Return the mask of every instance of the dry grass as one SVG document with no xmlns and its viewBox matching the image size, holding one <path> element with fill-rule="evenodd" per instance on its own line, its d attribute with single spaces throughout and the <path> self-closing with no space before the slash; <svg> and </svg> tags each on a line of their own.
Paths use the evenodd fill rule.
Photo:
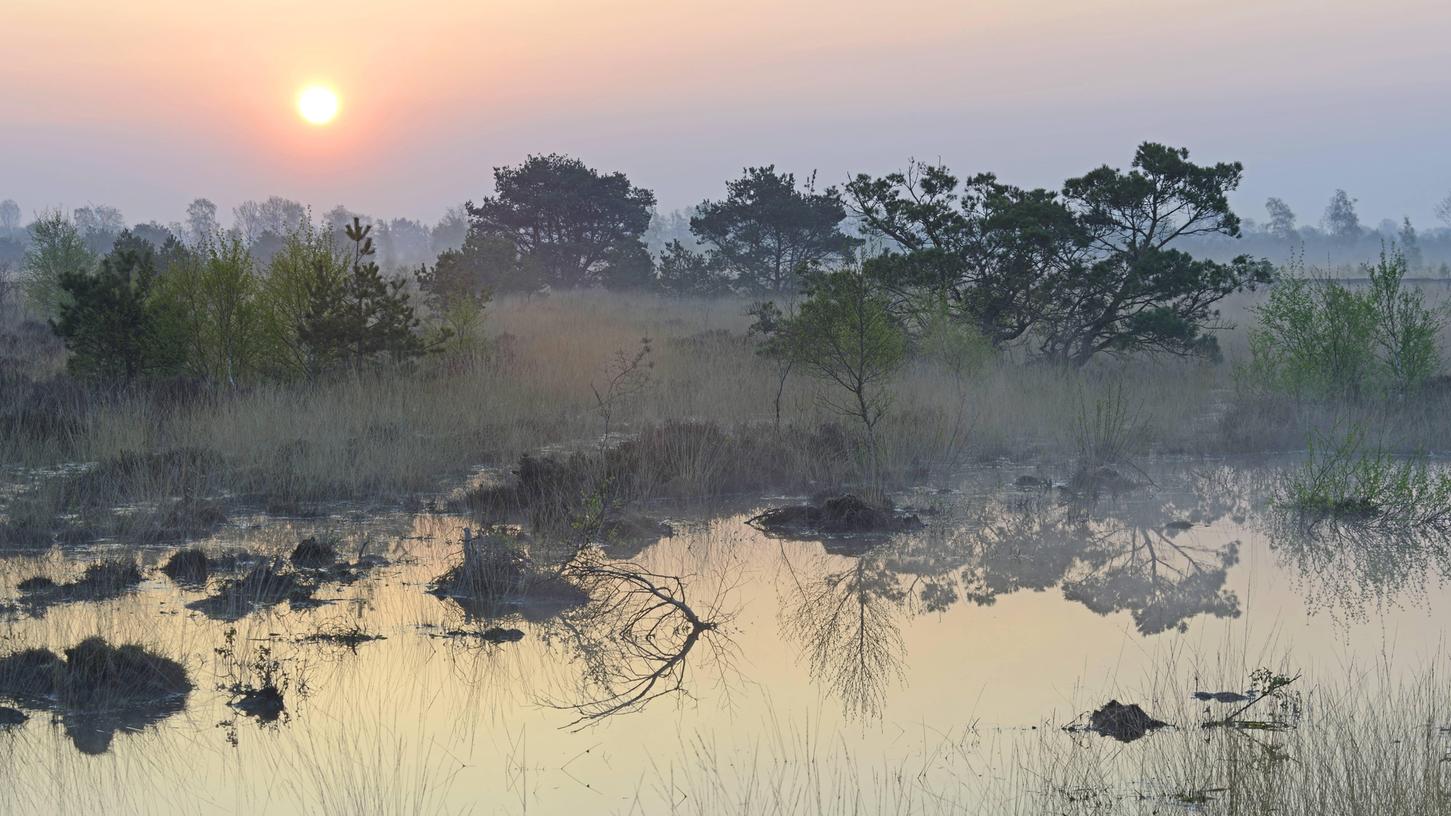
<svg viewBox="0 0 1451 816">
<path fill-rule="evenodd" d="M 233 392 L 112 395 L 69 407 L 70 423 L 55 433 L 30 433 L 15 425 L 0 444 L 6 463 L 48 467 L 69 461 L 112 463 L 133 452 L 205 450 L 226 463 L 221 483 L 230 494 L 259 497 L 278 505 L 327 499 L 400 499 L 453 486 L 480 465 L 502 465 L 549 446 L 594 446 L 604 427 L 591 387 L 601 382 L 608 359 L 618 351 L 634 353 L 643 338 L 651 338 L 647 386 L 612 408 L 611 427 L 629 434 L 666 421 L 697 420 L 746 433 L 764 432 L 772 424 L 776 374 L 745 333 L 747 303 L 740 300 L 681 300 L 645 295 L 565 293 L 538 300 L 503 299 L 491 308 L 488 320 L 495 339 L 483 352 L 430 359 L 412 371 L 342 377 L 315 384 L 260 384 Z M 1234 406 L 1232 365 L 1243 350 L 1243 331 L 1226 333 L 1227 364 L 1141 359 L 1105 362 L 1085 371 L 1067 371 L 1004 360 L 989 364 L 960 382 L 938 363 L 916 361 L 898 375 L 893 408 L 881 429 L 886 468 L 919 479 L 948 471 L 970 458 L 1072 457 L 1085 407 L 1120 399 L 1133 419 L 1135 454 L 1302 448 L 1309 427 L 1342 419 L 1345 410 L 1313 406 Z M 1402 447 L 1444 448 L 1451 414 L 1442 402 L 1354 409 L 1393 433 Z M 786 387 L 782 422 L 799 430 L 839 422 L 822 398 L 828 385 L 795 375 Z M 187 495 L 175 479 L 154 478 L 146 489 L 117 484 L 115 495 L 159 501 Z M 1247 323 L 1247 303 L 1238 303 L 1226 322 Z M 0 398 L 0 422 L 9 408 Z"/>
</svg>

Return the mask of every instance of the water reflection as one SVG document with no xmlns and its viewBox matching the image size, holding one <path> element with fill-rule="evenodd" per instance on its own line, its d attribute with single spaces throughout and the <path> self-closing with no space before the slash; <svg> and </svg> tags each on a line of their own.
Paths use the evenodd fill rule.
<svg viewBox="0 0 1451 816">
<path fill-rule="evenodd" d="M 849 716 L 878 717 L 892 682 L 902 677 L 906 651 L 901 632 L 903 603 L 909 595 L 900 585 L 900 575 L 878 558 L 861 556 L 845 569 L 831 569 L 831 561 L 823 557 L 795 565 L 782 548 L 786 576 L 780 608 L 783 637 L 799 646 L 811 676 L 839 698 Z"/>
<path fill-rule="evenodd" d="M 1308 523 L 1291 513 L 1272 513 L 1266 525 L 1271 547 L 1286 565 L 1295 570 L 1297 588 L 1307 607 L 1351 619 L 1367 620 L 1371 612 L 1404 603 L 1424 601 L 1433 584 L 1451 579 L 1451 533 L 1436 528 L 1391 529 L 1328 521 Z"/>
<path fill-rule="evenodd" d="M 778 580 L 782 635 L 798 647 L 812 678 L 838 697 L 849 717 L 877 717 L 894 681 L 902 677 L 908 657 L 901 632 L 910 616 L 943 613 L 960 603 L 987 607 L 1014 593 L 1058 590 L 1064 599 L 1100 615 L 1126 612 L 1142 636 L 1184 630 L 1195 617 L 1231 618 L 1240 615 L 1239 597 L 1226 586 L 1230 570 L 1239 561 L 1239 541 L 1202 533 L 1201 527 L 1243 509 L 1233 497 L 1222 497 L 1213 481 L 1202 481 L 1201 488 L 1170 498 L 1155 496 L 1132 502 L 1081 501 L 1043 490 L 1005 490 L 961 501 L 925 531 L 884 541 L 859 539 L 833 543 L 813 558 L 801 554 L 802 543 L 781 545 L 782 580 Z"/>
<path fill-rule="evenodd" d="M 697 609 L 687 591 L 685 578 L 651 571 L 635 563 L 606 561 L 599 552 L 586 552 L 570 567 L 569 573 L 590 599 L 586 606 L 561 615 L 557 631 L 580 667 L 578 687 L 573 700 L 554 703 L 558 707 L 571 709 L 580 715 L 571 725 L 578 726 L 620 714 L 634 712 L 663 697 L 689 694 L 690 657 L 706 637 L 717 660 L 730 652 L 730 642 L 719 630 L 728 617 L 715 599 Z"/>
</svg>

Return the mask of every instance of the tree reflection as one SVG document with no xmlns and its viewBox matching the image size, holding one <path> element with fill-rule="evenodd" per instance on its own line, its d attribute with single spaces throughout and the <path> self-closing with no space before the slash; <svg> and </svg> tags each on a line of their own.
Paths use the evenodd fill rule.
<svg viewBox="0 0 1451 816">
<path fill-rule="evenodd" d="M 656 573 L 634 563 L 608 561 L 598 552 L 584 552 L 568 569 L 569 578 L 591 598 L 585 606 L 562 615 L 557 626 L 583 667 L 574 701 L 555 705 L 574 710 L 580 716 L 571 725 L 580 726 L 615 715 L 637 711 L 660 697 L 689 694 L 690 656 L 703 640 L 721 665 L 728 663 L 731 644 L 718 635 L 726 617 L 715 600 L 697 609 L 689 599 L 683 577 Z"/>
<path fill-rule="evenodd" d="M 825 558 L 800 572 L 788 563 L 789 579 L 781 613 L 785 638 L 799 644 L 812 679 L 825 685 L 841 699 L 848 716 L 873 717 L 879 715 L 891 681 L 902 678 L 906 653 L 900 630 L 900 611 L 907 594 L 900 586 L 898 575 L 878 558 L 861 557 L 845 569 L 825 570 Z"/>
<path fill-rule="evenodd" d="M 1151 498 L 1137 503 L 1098 504 L 1041 492 L 1000 494 L 966 510 L 959 508 L 952 521 L 863 550 L 834 549 L 801 567 L 781 550 L 789 578 L 781 604 L 783 636 L 799 646 L 812 678 L 837 695 L 851 716 L 877 716 L 893 680 L 902 676 L 906 654 L 900 626 L 905 615 L 943 612 L 962 602 L 986 607 L 1015 592 L 1059 590 L 1064 598 L 1100 615 L 1127 612 L 1142 635 L 1185 629 L 1195 616 L 1236 617 L 1240 612 L 1238 597 L 1226 588 L 1228 572 L 1239 560 L 1239 542 L 1197 534 L 1193 529 L 1243 510 L 1242 497 L 1226 496 L 1218 479 L 1195 479 L 1193 490 L 1170 499 Z"/>
<path fill-rule="evenodd" d="M 1363 620 L 1369 608 L 1382 608 L 1403 598 L 1424 596 L 1429 580 L 1451 578 L 1451 534 L 1432 528 L 1398 529 L 1373 528 L 1358 524 L 1329 521 L 1307 523 L 1292 513 L 1275 513 L 1267 524 L 1272 549 L 1300 575 L 1300 591 L 1310 609 L 1326 609 Z"/>
<path fill-rule="evenodd" d="M 1238 541 L 1232 541 L 1219 547 L 1179 543 L 1161 527 L 1126 527 L 1114 534 L 1100 536 L 1083 550 L 1078 563 L 1083 574 L 1068 579 L 1062 587 L 1065 598 L 1079 602 L 1099 615 L 1128 610 L 1139 632 L 1148 636 L 1173 629 L 1186 631 L 1188 619 L 1205 614 L 1217 617 L 1237 617 L 1240 609 L 1236 594 L 1224 588 L 1229 568 L 1238 562 Z"/>
</svg>

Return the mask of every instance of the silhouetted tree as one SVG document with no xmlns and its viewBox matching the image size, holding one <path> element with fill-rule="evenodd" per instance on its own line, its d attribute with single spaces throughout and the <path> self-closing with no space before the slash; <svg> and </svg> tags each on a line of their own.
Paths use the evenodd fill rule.
<svg viewBox="0 0 1451 816">
<path fill-rule="evenodd" d="M 248 246 L 256 244 L 270 234 L 273 252 L 281 243 L 282 238 L 308 218 L 306 208 L 298 202 L 277 196 L 272 196 L 262 202 L 247 200 L 233 209 L 234 225 Z"/>
<path fill-rule="evenodd" d="M 190 245 L 194 246 L 218 233 L 221 229 L 217 219 L 217 208 L 215 204 L 206 198 L 199 198 L 192 201 L 186 208 L 186 218 L 183 239 Z"/>
<path fill-rule="evenodd" d="M 467 210 L 459 205 L 448 209 L 445 214 L 430 230 L 430 241 L 433 254 L 437 256 L 448 250 L 456 250 L 462 247 L 468 232 L 469 222 Z"/>
<path fill-rule="evenodd" d="M 21 211 L 19 205 L 12 199 L 6 199 L 0 202 L 0 233 L 9 233 L 19 230 L 21 226 Z"/>
<path fill-rule="evenodd" d="M 1190 162 L 1187 150 L 1147 142 L 1138 148 L 1131 171 L 1125 172 L 1105 166 L 1065 183 L 1063 198 L 1086 236 L 1085 253 L 1052 286 L 1043 321 L 1035 328 L 1043 356 L 1080 367 L 1099 353 L 1153 351 L 1179 355 L 1218 355 L 1216 339 L 1203 331 L 1218 315 L 1215 305 L 1226 296 L 1271 280 L 1271 265 L 1240 255 L 1228 263 L 1198 259 L 1170 246 L 1178 239 L 1198 235 L 1240 236 L 1239 219 L 1230 209 L 1226 195 L 1238 186 L 1243 170 L 1239 162 L 1200 166 Z"/>
<path fill-rule="evenodd" d="M 1423 265 L 1423 257 L 1417 232 L 1408 217 L 1404 217 L 1398 235 L 1400 249 L 1406 260 L 1407 267 L 1412 270 L 1419 270 Z"/>
<path fill-rule="evenodd" d="M 691 250 L 678 240 L 671 242 L 661 254 L 658 264 L 658 285 L 663 292 L 676 295 L 716 295 L 729 291 L 729 283 L 706 255 Z"/>
<path fill-rule="evenodd" d="M 1356 201 L 1348 196 L 1345 190 L 1337 189 L 1328 204 L 1323 218 L 1323 226 L 1330 236 L 1340 241 L 1349 243 L 1359 239 L 1363 231 L 1355 205 Z"/>
<path fill-rule="evenodd" d="M 513 243 L 522 271 L 542 284 L 568 289 L 600 283 L 609 286 L 635 286 L 648 276 L 649 257 L 640 238 L 649 224 L 654 195 L 649 191 L 632 185 L 623 173 L 602 174 L 577 159 L 554 154 L 530 157 L 520 166 L 495 168 L 495 194 L 475 205 L 471 202 L 466 205 L 471 218 L 470 234 L 475 247 L 482 247 L 484 238 L 503 237 Z M 469 241 L 465 242 L 461 263 L 474 263 Z"/>
<path fill-rule="evenodd" d="M 1436 216 L 1449 227 L 1451 227 L 1451 194 L 1449 194 L 1436 205 L 1435 210 Z"/>
<path fill-rule="evenodd" d="M 1266 208 L 1268 215 L 1267 229 L 1272 235 L 1284 239 L 1289 239 L 1294 237 L 1296 233 L 1296 218 L 1290 207 L 1281 198 L 1271 197 L 1266 201 Z"/>
<path fill-rule="evenodd" d="M 980 174 L 962 182 L 946 168 L 912 163 L 906 171 L 875 179 L 862 174 L 847 185 L 847 194 L 867 230 L 891 240 L 897 248 L 867 261 L 865 270 L 894 296 L 894 310 L 917 325 L 945 308 L 956 318 L 967 322 L 995 347 L 1022 338 L 1041 317 L 1047 294 L 1083 250 L 1085 238 L 1069 210 L 1048 190 L 1024 190 L 1000 183 L 992 174 Z"/>
<path fill-rule="evenodd" d="M 421 222 L 405 218 L 394 218 L 378 225 L 377 241 L 381 266 L 386 270 L 412 269 L 431 260 L 431 233 Z"/>
<path fill-rule="evenodd" d="M 812 175 L 798 190 L 794 174 L 776 172 L 774 166 L 745 168 L 741 178 L 728 182 L 725 200 L 703 202 L 689 221 L 692 233 L 707 247 L 710 266 L 722 270 L 739 290 L 777 293 L 800 288 L 799 272 L 848 261 L 860 241 L 842 232 L 839 226 L 847 214 L 835 187 L 816 192 Z"/>
<path fill-rule="evenodd" d="M 154 221 L 135 225 L 130 229 L 134 235 L 148 242 L 158 251 L 170 240 L 174 238 L 172 231 L 167 227 Z"/>
<path fill-rule="evenodd" d="M 74 209 L 73 219 L 77 229 L 91 252 L 98 254 L 108 252 L 119 234 L 126 228 L 125 218 L 119 209 L 104 205 L 94 205 Z"/>
</svg>

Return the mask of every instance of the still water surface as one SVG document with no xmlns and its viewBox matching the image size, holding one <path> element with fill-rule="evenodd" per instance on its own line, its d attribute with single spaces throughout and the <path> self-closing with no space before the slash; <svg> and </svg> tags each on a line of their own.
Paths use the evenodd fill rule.
<svg viewBox="0 0 1451 816">
<path fill-rule="evenodd" d="M 817 811 L 946 809 L 1017 796 L 1032 779 L 1012 781 L 1026 745 L 1082 739 L 1057 729 L 1111 697 L 1134 699 L 1171 665 L 1193 667 L 1204 687 L 1244 688 L 1244 670 L 1263 665 L 1314 679 L 1362 662 L 1417 672 L 1441 656 L 1451 555 L 1440 538 L 1310 535 L 1267 511 L 1276 462 L 1157 462 L 1145 470 L 1156 486 L 1091 502 L 1066 502 L 1053 491 L 1014 486 L 1021 469 L 993 468 L 968 473 L 948 490 L 919 491 L 900 499 L 925 510 L 926 531 L 882 539 L 791 540 L 768 537 L 746 523 L 755 512 L 783 501 L 766 498 L 713 508 L 647 507 L 674 527 L 674 536 L 608 551 L 664 593 L 644 594 L 639 583 L 593 586 L 596 602 L 556 615 L 534 608 L 482 618 L 427 590 L 459 551 L 467 520 L 440 514 L 366 516 L 342 510 L 327 518 L 234 524 L 204 545 L 210 550 L 284 554 L 309 534 L 340 537 L 345 554 L 363 542 L 390 562 L 348 584 L 328 583 L 310 604 L 278 604 L 231 621 L 200 604 L 215 587 L 182 589 L 152 568 L 139 589 L 115 600 L 12 611 L 0 625 L 4 650 L 37 644 L 62 649 L 91 634 L 154 645 L 185 663 L 196 686 L 182 710 L 119 726 L 42 713 L 0 735 L 0 809 L 6 812 L 285 813 L 341 812 L 646 813 L 724 808 Z M 275 660 L 285 683 L 286 714 L 267 724 L 230 708 L 227 689 L 258 660 Z M 7 557 L 0 582 L 13 600 L 17 581 L 40 572 L 59 578 L 108 553 L 103 547 L 78 553 Z M 356 626 L 384 638 L 354 646 L 306 641 L 309 635 Z M 476 635 L 492 627 L 519 628 L 522 640 L 492 644 Z M 141 561 L 154 569 L 170 552 L 144 549 Z M 668 596 L 714 627 L 693 627 Z M 1152 750 L 1154 736 L 1121 750 Z"/>
</svg>

